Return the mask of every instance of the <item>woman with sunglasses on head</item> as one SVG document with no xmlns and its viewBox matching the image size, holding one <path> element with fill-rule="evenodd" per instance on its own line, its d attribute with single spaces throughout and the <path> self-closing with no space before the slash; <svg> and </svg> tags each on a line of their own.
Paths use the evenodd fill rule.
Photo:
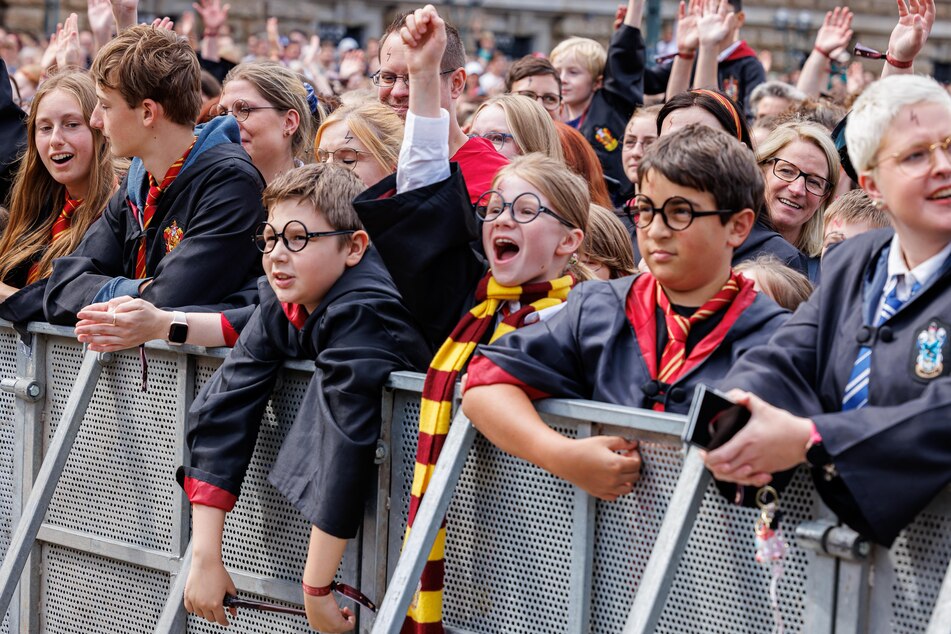
<svg viewBox="0 0 951 634">
<path fill-rule="evenodd" d="M 807 122 L 790 122 L 775 129 L 757 149 L 757 159 L 763 169 L 766 186 L 766 198 L 770 221 L 777 231 L 808 258 L 808 276 L 813 283 L 818 282 L 818 264 L 823 242 L 823 213 L 839 180 L 840 162 L 835 146 L 827 130 L 820 125 Z"/>
<path fill-rule="evenodd" d="M 519 95 L 500 95 L 483 102 L 473 114 L 469 130 L 469 137 L 477 136 L 487 139 L 495 146 L 496 150 L 510 160 L 520 155 L 537 152 L 559 161 L 563 159 L 562 149 L 556 129 L 550 116 L 535 100 Z"/>
<path fill-rule="evenodd" d="M 116 173 L 107 141 L 100 130 L 88 126 L 96 101 L 95 86 L 86 73 L 66 70 L 47 79 L 36 93 L 27 122 L 27 147 L 14 180 L 8 205 L 9 219 L 0 242 L 0 316 L 15 322 L 43 320 L 42 300 L 46 280 L 52 271 L 52 263 L 55 258 L 71 253 L 100 214 L 117 187 Z"/>
</svg>

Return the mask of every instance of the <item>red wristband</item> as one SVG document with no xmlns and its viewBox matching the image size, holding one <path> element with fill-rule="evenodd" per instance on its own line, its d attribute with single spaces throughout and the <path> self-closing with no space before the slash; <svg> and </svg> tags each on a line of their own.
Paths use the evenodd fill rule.
<svg viewBox="0 0 951 634">
<path fill-rule="evenodd" d="M 334 585 L 333 583 L 320 587 L 311 586 L 303 582 L 302 583 L 302 587 L 303 591 L 306 595 L 318 597 L 327 595 L 331 593 Z"/>
<path fill-rule="evenodd" d="M 822 49 L 818 46 L 814 46 L 814 51 L 819 53 L 829 60 L 832 60 L 831 53 L 826 51 Z"/>
<path fill-rule="evenodd" d="M 885 58 L 887 63 L 895 68 L 904 69 L 912 68 L 914 60 L 906 61 L 901 61 L 891 56 L 891 54 L 886 52 Z"/>
<path fill-rule="evenodd" d="M 696 56 L 695 52 L 691 51 L 678 51 L 677 56 L 683 59 L 688 60 L 693 60 Z"/>
</svg>

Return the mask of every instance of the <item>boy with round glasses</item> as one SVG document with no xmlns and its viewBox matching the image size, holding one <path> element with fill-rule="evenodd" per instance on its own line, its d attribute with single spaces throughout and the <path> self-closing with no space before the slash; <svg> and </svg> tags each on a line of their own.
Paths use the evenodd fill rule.
<svg viewBox="0 0 951 634">
<path fill-rule="evenodd" d="M 355 536 L 363 518 L 364 505 L 375 481 L 374 457 L 380 429 L 382 388 L 391 372 L 425 368 L 431 355 L 376 251 L 368 247 L 368 240 L 351 202 L 364 187 L 351 171 L 334 165 L 314 164 L 289 171 L 268 186 L 263 195 L 269 218 L 256 229 L 255 242 L 262 254 L 266 278 L 258 281 L 260 302 L 227 359 L 197 396 L 189 413 L 186 438 L 190 452 L 189 463 L 178 470 L 177 478 L 192 503 L 193 561 L 185 591 L 185 609 L 208 620 L 228 624 L 223 599 L 236 590 L 222 560 L 221 544 L 226 514 L 234 507 L 252 456 L 266 406 L 284 362 L 289 359 L 314 360 L 315 369 L 294 422 L 271 469 L 268 479 L 312 524 L 309 550 L 303 576 L 304 603 L 311 627 L 324 631 L 345 631 L 353 628 L 354 618 L 350 608 L 339 609 L 332 596 L 334 578 L 348 539 Z"/>
<path fill-rule="evenodd" d="M 544 397 L 579 398 L 680 413 L 687 412 L 696 383 L 718 380 L 747 349 L 766 340 L 787 318 L 787 313 L 730 268 L 734 249 L 747 237 L 763 201 L 763 178 L 749 149 L 725 133 L 701 126 L 691 126 L 656 141 L 639 164 L 639 192 L 632 215 L 638 226 L 638 247 L 652 272 L 611 281 L 583 283 L 569 295 L 566 308 L 546 322 L 516 331 L 493 345 L 479 347 L 470 366 L 463 408 L 474 424 L 500 448 L 535 463 L 600 498 L 611 500 L 630 492 L 638 476 L 618 470 L 613 438 L 568 439 L 546 425 L 534 410 L 530 400 Z"/>
</svg>

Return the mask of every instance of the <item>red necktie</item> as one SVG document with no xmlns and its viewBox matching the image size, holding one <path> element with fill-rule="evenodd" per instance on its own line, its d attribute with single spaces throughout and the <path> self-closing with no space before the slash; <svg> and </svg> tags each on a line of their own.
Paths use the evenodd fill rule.
<svg viewBox="0 0 951 634">
<path fill-rule="evenodd" d="M 695 323 L 704 320 L 732 303 L 740 289 L 734 273 L 730 278 L 715 296 L 709 300 L 688 318 L 677 314 L 672 308 L 670 302 L 658 283 L 657 288 L 657 301 L 664 313 L 668 334 L 668 340 L 662 355 L 657 377 L 659 381 L 671 384 L 679 378 L 686 362 L 686 342 L 691 328 Z"/>
<path fill-rule="evenodd" d="M 143 233 L 137 255 L 135 271 L 136 280 L 146 278 L 146 253 L 147 247 L 145 234 L 157 209 L 159 197 L 174 181 L 195 144 L 195 139 L 193 142 L 182 156 L 170 166 L 161 183 L 157 184 L 153 176 L 148 174 L 149 189 L 147 195 L 141 221 L 141 226 Z"/>
<path fill-rule="evenodd" d="M 82 203 L 83 199 L 71 199 L 67 193 L 64 206 L 60 213 L 57 217 L 52 226 L 52 241 L 54 242 L 61 237 L 64 232 L 70 228 L 72 218 L 75 212 Z"/>
</svg>

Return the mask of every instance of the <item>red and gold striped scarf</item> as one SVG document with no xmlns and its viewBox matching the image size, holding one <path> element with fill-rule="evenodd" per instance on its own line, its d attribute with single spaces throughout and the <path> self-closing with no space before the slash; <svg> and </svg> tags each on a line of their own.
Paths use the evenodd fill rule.
<svg viewBox="0 0 951 634">
<path fill-rule="evenodd" d="M 135 270 L 135 279 L 142 279 L 146 277 L 147 236 L 146 232 L 157 209 L 159 196 L 174 182 L 195 144 L 197 137 L 195 137 L 185 153 L 169 167 L 161 183 L 157 183 L 152 174 L 148 174 L 149 187 L 144 208 L 141 219 L 137 218 L 143 232 L 137 254 Z M 137 211 L 133 205 L 133 214 L 137 216 Z"/>
<path fill-rule="evenodd" d="M 66 191 L 64 205 L 61 211 L 53 222 L 51 230 L 51 244 L 64 237 L 65 232 L 70 228 L 72 218 L 79 207 L 82 203 L 83 199 L 71 199 Z M 27 280 L 27 284 L 31 284 L 35 282 L 39 279 L 40 273 L 39 262 L 32 264 L 29 270 Z"/>
<path fill-rule="evenodd" d="M 462 318 L 432 360 L 424 384 L 421 403 L 417 454 L 412 486 L 408 523 L 404 543 L 412 528 L 420 502 L 426 490 L 449 429 L 455 383 L 458 375 L 466 365 L 476 347 L 490 327 L 499 308 L 507 302 L 518 301 L 522 308 L 505 316 L 493 332 L 490 343 L 523 325 L 528 314 L 563 303 L 575 280 L 569 275 L 547 282 L 514 287 L 502 287 L 488 274 L 480 282 L 476 292 L 477 305 Z M 444 521 L 430 553 L 402 631 L 423 634 L 442 631 L 442 605 L 444 566 L 445 526 Z"/>
</svg>

